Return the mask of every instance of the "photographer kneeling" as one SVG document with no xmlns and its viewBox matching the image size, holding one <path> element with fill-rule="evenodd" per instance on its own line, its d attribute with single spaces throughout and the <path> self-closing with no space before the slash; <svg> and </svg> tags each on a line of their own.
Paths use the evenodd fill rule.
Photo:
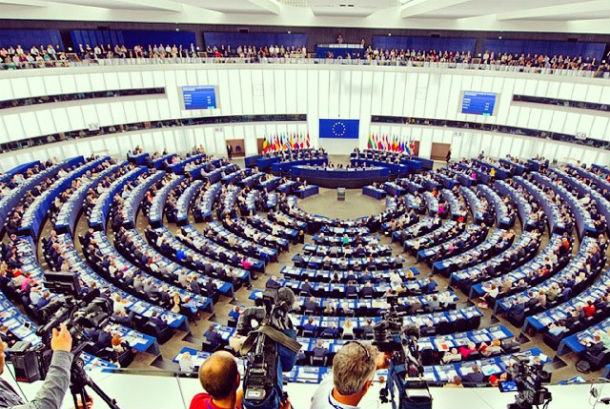
<svg viewBox="0 0 610 409">
<path fill-rule="evenodd" d="M 60 324 L 60 331 L 54 328 L 52 333 L 51 346 L 53 353 L 50 366 L 42 387 L 31 402 L 25 403 L 21 397 L 6 380 L 0 379 L 0 408 L 23 409 L 56 409 L 60 408 L 64 397 L 70 385 L 70 371 L 74 355 L 70 352 L 72 348 L 72 337 L 65 324 Z M 0 374 L 4 373 L 6 344 L 0 341 Z"/>
<path fill-rule="evenodd" d="M 355 341 L 349 341 L 336 354 L 333 360 L 332 367 L 333 376 L 323 381 L 312 398 L 311 409 L 357 409 L 360 402 L 366 394 L 374 379 L 377 370 L 389 367 L 388 355 L 378 351 L 377 347 Z"/>
</svg>

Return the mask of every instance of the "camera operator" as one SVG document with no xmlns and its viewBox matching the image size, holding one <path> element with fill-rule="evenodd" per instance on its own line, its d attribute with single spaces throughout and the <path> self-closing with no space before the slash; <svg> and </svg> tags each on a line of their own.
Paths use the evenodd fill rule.
<svg viewBox="0 0 610 409">
<path fill-rule="evenodd" d="M 228 352 L 224 351 L 219 351 L 214 353 L 204 361 L 199 370 L 199 380 L 205 392 L 195 395 L 192 400 L 189 409 L 242 409 L 243 390 L 239 390 L 241 379 L 235 357 Z M 291 404 L 287 401 L 283 406 L 277 409 L 289 409 Z"/>
<path fill-rule="evenodd" d="M 52 332 L 51 347 L 53 353 L 51 363 L 45 381 L 33 400 L 28 403 L 24 403 L 23 399 L 16 392 L 7 381 L 0 379 L 0 408 L 23 409 L 40 409 L 38 408 L 51 409 L 60 408 L 61 404 L 70 384 L 70 370 L 74 355 L 70 352 L 72 348 L 72 337 L 65 324 L 61 324 L 59 332 L 55 327 Z M 0 341 L 0 375 L 4 371 L 6 343 Z"/>
<path fill-rule="evenodd" d="M 191 402 L 189 409 L 228 409 L 241 408 L 241 398 L 238 399 L 237 392 L 241 380 L 236 361 L 233 355 L 225 351 L 219 351 L 214 353 L 204 361 L 199 370 L 199 380 L 206 393 L 200 393 L 194 396 Z"/>
<path fill-rule="evenodd" d="M 377 370 L 388 368 L 389 364 L 388 356 L 380 352 L 375 346 L 354 341 L 345 344 L 335 355 L 332 366 L 333 375 L 322 382 L 312 399 L 311 409 L 356 409 L 371 385 Z"/>
<path fill-rule="evenodd" d="M 293 292 L 288 288 L 273 289 L 268 287 L 263 294 L 259 307 L 253 307 L 245 310 L 238 321 L 236 334 L 229 340 L 230 346 L 242 356 L 246 358 L 246 369 L 244 375 L 244 393 L 243 406 L 247 409 L 267 409 L 290 408 L 287 397 L 283 390 L 283 372 L 291 371 L 295 364 L 300 345 L 296 340 L 296 332 L 287 314 L 292 310 L 295 299 Z"/>
</svg>

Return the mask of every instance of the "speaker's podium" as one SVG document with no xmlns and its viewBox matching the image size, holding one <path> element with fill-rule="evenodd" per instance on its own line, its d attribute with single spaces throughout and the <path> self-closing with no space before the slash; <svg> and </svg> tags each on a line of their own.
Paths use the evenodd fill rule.
<svg viewBox="0 0 610 409">
<path fill-rule="evenodd" d="M 345 193 L 346 191 L 344 187 L 341 187 L 337 188 L 337 200 L 340 201 L 345 201 Z"/>
</svg>

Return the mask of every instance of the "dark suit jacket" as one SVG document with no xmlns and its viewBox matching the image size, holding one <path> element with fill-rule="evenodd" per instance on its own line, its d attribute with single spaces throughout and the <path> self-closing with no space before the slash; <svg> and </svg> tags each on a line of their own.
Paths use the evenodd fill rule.
<svg viewBox="0 0 610 409">
<path fill-rule="evenodd" d="M 474 385 L 482 383 L 484 382 L 485 376 L 482 372 L 478 371 L 476 372 L 472 372 L 466 375 L 462 378 L 463 384 Z"/>
</svg>

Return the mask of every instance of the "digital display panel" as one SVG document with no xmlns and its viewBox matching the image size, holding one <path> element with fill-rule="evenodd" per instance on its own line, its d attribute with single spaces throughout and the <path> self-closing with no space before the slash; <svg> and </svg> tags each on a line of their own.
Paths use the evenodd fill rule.
<svg viewBox="0 0 610 409">
<path fill-rule="evenodd" d="M 181 87 L 184 109 L 188 110 L 197 109 L 217 109 L 216 87 L 212 86 L 185 86 Z"/>
<path fill-rule="evenodd" d="M 497 93 L 472 91 L 463 91 L 461 110 L 462 114 L 473 114 L 478 115 L 491 116 L 495 114 L 497 95 Z"/>
</svg>

